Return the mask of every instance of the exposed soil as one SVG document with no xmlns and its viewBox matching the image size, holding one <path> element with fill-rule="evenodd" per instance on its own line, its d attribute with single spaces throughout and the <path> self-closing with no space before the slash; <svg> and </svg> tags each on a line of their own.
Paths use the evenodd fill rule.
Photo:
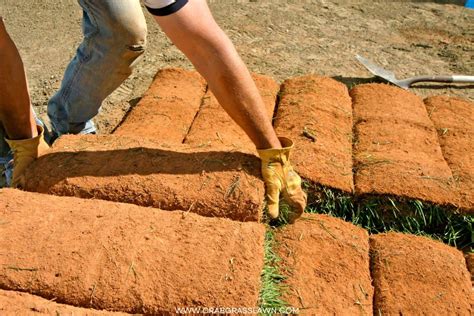
<svg viewBox="0 0 474 316">
<path fill-rule="evenodd" d="M 69 315 L 108 316 L 123 316 L 128 314 L 117 312 L 111 312 L 80 308 L 62 304 L 59 304 L 53 301 L 44 299 L 40 297 L 25 293 L 13 291 L 8 291 L 0 290 L 0 314 L 5 315 Z"/>
<path fill-rule="evenodd" d="M 303 314 L 322 315 L 363 315 L 372 314 L 373 288 L 371 284 L 369 265 L 369 250 L 368 235 L 365 230 L 340 220 L 324 215 L 306 215 L 293 225 L 285 227 L 277 233 L 278 252 L 284 263 L 282 269 L 288 278 L 284 281 L 288 288 L 284 298 L 291 306 L 300 308 Z"/>
<path fill-rule="evenodd" d="M 184 142 L 192 146 L 207 147 L 211 148 L 216 145 L 225 145 L 232 146 L 239 150 L 255 152 L 255 146 L 244 132 L 230 117 L 224 110 L 210 90 L 208 91 L 203 101 L 202 106 Z M 254 74 L 253 77 L 262 96 L 269 119 L 273 116 L 277 95 L 279 91 L 279 85 L 271 78 L 266 76 Z"/>
<path fill-rule="evenodd" d="M 462 253 L 458 250 L 428 238 L 396 233 L 389 233 L 370 236 L 371 265 L 373 281 L 375 287 L 374 314 L 391 315 L 471 315 L 471 286 L 470 277 L 465 267 L 465 263 Z"/>
<path fill-rule="evenodd" d="M 263 207 L 264 185 L 260 175 L 260 162 L 256 156 L 235 151 L 228 147 L 214 147 L 210 150 L 189 147 L 181 144 L 175 147 L 165 146 L 150 140 L 111 135 L 65 136 L 59 139 L 51 152 L 37 160 L 28 171 L 26 189 L 29 191 L 86 198 L 95 198 L 154 207 L 167 210 L 182 210 L 212 217 L 225 217 L 241 221 L 260 221 Z"/>
<path fill-rule="evenodd" d="M 3 223 L 0 227 L 0 266 L 0 288 L 27 292 L 76 306 L 127 312 L 146 313 L 175 312 L 175 307 L 198 306 L 244 306 L 253 307 L 257 305 L 263 261 L 264 226 L 256 223 L 244 223 L 222 219 L 203 217 L 185 212 L 170 212 L 124 204 L 103 201 L 51 196 L 6 189 L 0 191 L 0 212 Z"/>
<path fill-rule="evenodd" d="M 440 144 L 444 157 L 452 171 L 456 187 L 459 193 L 460 199 L 458 206 L 468 213 L 474 214 L 474 110 L 474 103 L 457 98 L 451 98 L 444 96 L 438 96 L 425 99 L 425 103 L 430 116 L 437 130 Z"/>
<path fill-rule="evenodd" d="M 126 117 L 124 121 L 114 133 L 118 135 L 124 135 L 134 137 L 144 137 L 168 144 L 181 144 L 183 141 L 198 111 L 206 89 L 206 83 L 202 77 L 195 71 L 188 71 L 181 69 L 166 69 L 158 72 L 152 84 L 141 100 L 131 111 Z"/>
<path fill-rule="evenodd" d="M 352 165 L 352 107 L 351 100 L 346 87 L 333 79 L 309 75 L 286 80 L 282 86 L 280 101 L 278 105 L 278 111 L 274 123 L 275 128 L 278 134 L 284 135 L 294 140 L 295 148 L 293 152 L 292 161 L 300 175 L 314 183 L 352 193 L 353 188 Z"/>
<path fill-rule="evenodd" d="M 471 307 L 474 308 L 474 252 L 469 252 L 471 253 L 466 254 L 465 257 L 468 270 L 470 272 L 471 276 L 472 289 L 473 291 L 472 296 L 472 300 Z M 470 250 L 472 251 L 472 249 Z"/>
<path fill-rule="evenodd" d="M 457 204 L 458 197 L 453 187 L 453 179 L 451 171 L 442 154 L 435 128 L 429 118 L 423 103 L 420 98 L 402 89 L 382 84 L 359 85 L 351 90 L 354 112 L 354 133 L 355 141 L 354 145 L 355 189 L 357 195 L 372 194 L 387 194 L 433 202 L 440 204 Z M 412 112 L 406 115 L 408 111 Z"/>
</svg>

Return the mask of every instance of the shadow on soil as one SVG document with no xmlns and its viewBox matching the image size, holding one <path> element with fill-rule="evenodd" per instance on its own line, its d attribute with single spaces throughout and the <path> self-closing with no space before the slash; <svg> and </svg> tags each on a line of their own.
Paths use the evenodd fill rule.
<svg viewBox="0 0 474 316">
<path fill-rule="evenodd" d="M 333 76 L 332 78 L 346 85 L 348 89 L 351 89 L 357 85 L 363 84 L 374 83 L 386 83 L 386 81 L 377 77 L 366 78 L 354 77 Z"/>
<path fill-rule="evenodd" d="M 111 134 L 113 134 L 127 119 L 131 112 L 137 104 L 141 101 L 142 97 L 138 97 L 128 101 L 130 107 L 123 117 L 119 124 L 112 130 Z"/>
<path fill-rule="evenodd" d="M 194 152 L 180 152 L 138 147 L 121 150 L 95 151 L 59 152 L 47 154 L 39 158 L 28 171 L 40 178 L 42 185 L 52 185 L 52 182 L 59 182 L 67 178 L 84 176 L 107 177 L 135 174 L 140 175 L 163 174 L 196 174 L 232 171 L 237 172 L 241 171 L 255 177 L 260 177 L 259 164 L 259 159 L 253 155 L 239 152 L 229 151 Z"/>
</svg>

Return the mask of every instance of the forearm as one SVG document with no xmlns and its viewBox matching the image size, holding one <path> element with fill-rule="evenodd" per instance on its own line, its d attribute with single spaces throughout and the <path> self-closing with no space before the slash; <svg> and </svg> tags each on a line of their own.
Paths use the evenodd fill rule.
<svg viewBox="0 0 474 316">
<path fill-rule="evenodd" d="M 25 139 L 35 137 L 37 133 L 35 121 L 30 106 L 30 98 L 23 65 L 21 58 L 17 49 L 7 32 L 2 19 L 0 17 L 0 119 L 10 139 Z"/>
<path fill-rule="evenodd" d="M 205 45 L 201 45 L 197 52 L 193 51 L 186 54 L 199 72 L 204 76 L 208 83 L 210 89 L 216 97 L 224 109 L 243 130 L 245 131 L 255 144 L 257 148 L 275 148 L 279 147 L 279 143 L 276 137 L 267 139 L 260 136 L 265 135 L 274 135 L 273 129 L 260 94 L 247 68 L 239 56 L 234 47 L 223 31 L 221 37 L 217 42 L 209 42 Z"/>
<path fill-rule="evenodd" d="M 161 27 L 173 42 L 190 60 L 207 81 L 210 88 L 224 109 L 231 117 L 247 134 L 258 148 L 280 148 L 281 146 L 276 136 L 264 106 L 263 101 L 247 68 L 239 56 L 230 40 L 215 22 L 205 6 L 199 1 L 192 1 L 175 15 L 168 17 L 162 17 L 156 18 Z M 200 18 L 198 22 L 194 22 L 195 18 L 187 16 L 191 12 Z"/>
</svg>

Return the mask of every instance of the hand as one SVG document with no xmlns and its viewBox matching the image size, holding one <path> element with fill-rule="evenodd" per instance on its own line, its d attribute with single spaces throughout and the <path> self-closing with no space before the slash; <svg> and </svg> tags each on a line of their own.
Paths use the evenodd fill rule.
<svg viewBox="0 0 474 316">
<path fill-rule="evenodd" d="M 283 219 L 290 223 L 294 223 L 302 214 L 306 206 L 307 196 L 301 187 L 301 178 L 293 169 L 289 160 L 289 155 L 294 143 L 286 138 L 279 138 L 283 149 L 272 149 L 258 150 L 262 163 L 262 174 L 266 188 L 266 197 L 268 209 L 268 213 L 271 219 L 275 219 L 279 217 L 280 213 L 280 193 L 282 193 L 284 200 L 289 206 L 288 214 L 283 214 Z"/>
<path fill-rule="evenodd" d="M 25 172 L 31 163 L 45 153 L 49 148 L 47 144 L 44 139 L 44 129 L 40 126 L 38 126 L 38 136 L 29 139 L 19 140 L 6 140 L 10 147 L 13 152 L 14 157 L 13 161 L 14 167 L 13 171 L 13 175 L 11 183 L 11 187 L 16 188 L 24 188 L 26 183 Z"/>
</svg>

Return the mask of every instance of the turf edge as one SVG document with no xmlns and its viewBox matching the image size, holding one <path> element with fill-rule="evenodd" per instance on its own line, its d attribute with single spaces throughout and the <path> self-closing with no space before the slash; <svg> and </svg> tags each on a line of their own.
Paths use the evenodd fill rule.
<svg viewBox="0 0 474 316">
<path fill-rule="evenodd" d="M 340 218 L 366 229 L 372 234 L 390 231 L 394 231 L 430 237 L 461 249 L 472 245 L 474 238 L 473 232 L 474 222 L 474 217 L 460 214 L 454 209 L 448 206 L 442 206 L 418 200 L 404 199 L 399 197 L 371 195 L 355 197 L 351 194 L 304 181 L 304 187 L 308 194 L 308 206 L 305 212 L 325 214 Z"/>
</svg>

